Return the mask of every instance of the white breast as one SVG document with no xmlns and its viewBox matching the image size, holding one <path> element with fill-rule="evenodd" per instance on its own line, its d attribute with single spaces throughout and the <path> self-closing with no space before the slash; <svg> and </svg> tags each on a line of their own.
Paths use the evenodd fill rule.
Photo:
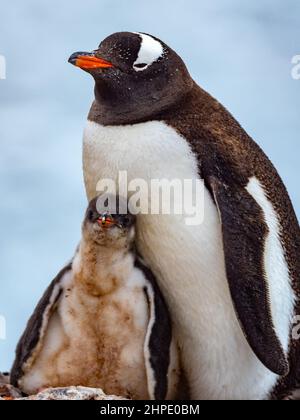
<svg viewBox="0 0 300 420">
<path fill-rule="evenodd" d="M 209 193 L 205 188 L 204 201 L 204 222 L 198 226 L 186 226 L 182 216 L 139 216 L 139 234 L 138 247 L 160 280 L 160 286 L 166 297 L 172 314 L 183 351 L 183 360 L 190 382 L 193 397 L 197 399 L 260 399 L 265 398 L 278 379 L 260 363 L 247 344 L 236 318 L 230 296 L 226 278 L 223 247 L 218 213 Z M 173 129 L 162 122 L 149 122 L 130 126 L 112 127 L 104 127 L 89 121 L 84 134 L 84 174 L 89 200 L 97 194 L 96 188 L 97 182 L 103 178 L 117 179 L 120 170 L 127 170 L 129 180 L 140 177 L 149 182 L 152 178 L 182 179 L 196 179 L 198 175 L 198 163 L 187 142 Z"/>
</svg>

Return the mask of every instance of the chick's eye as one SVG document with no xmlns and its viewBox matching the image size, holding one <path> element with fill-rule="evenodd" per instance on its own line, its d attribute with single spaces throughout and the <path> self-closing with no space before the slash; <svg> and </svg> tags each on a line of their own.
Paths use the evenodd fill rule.
<svg viewBox="0 0 300 420">
<path fill-rule="evenodd" d="M 124 221 L 123 221 L 125 226 L 129 226 L 131 223 L 131 218 L 129 216 L 125 216 Z"/>
<path fill-rule="evenodd" d="M 131 226 L 132 222 L 132 218 L 129 216 L 124 216 L 122 220 L 122 225 L 127 228 L 127 227 Z"/>
</svg>

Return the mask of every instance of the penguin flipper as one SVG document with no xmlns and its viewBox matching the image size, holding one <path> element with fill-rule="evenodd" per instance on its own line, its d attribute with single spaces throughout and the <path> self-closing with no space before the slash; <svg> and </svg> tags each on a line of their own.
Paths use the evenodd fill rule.
<svg viewBox="0 0 300 420">
<path fill-rule="evenodd" d="M 268 227 L 265 221 L 262 209 L 246 189 L 234 185 L 234 188 L 212 176 L 208 182 L 218 208 L 221 220 L 227 277 L 232 298 L 238 318 L 249 345 L 262 363 L 271 371 L 281 376 L 285 376 L 289 371 L 289 364 L 275 329 L 271 311 L 268 286 L 264 268 L 264 252 L 266 237 L 268 233 Z"/>
<path fill-rule="evenodd" d="M 171 362 L 172 328 L 170 316 L 166 304 L 157 284 L 155 277 L 149 268 L 147 268 L 139 257 L 135 264 L 138 269 L 142 270 L 147 280 L 148 284 L 145 288 L 145 292 L 149 308 L 150 317 L 148 325 L 144 348 L 149 395 L 152 400 L 166 400 L 169 389 L 169 379 L 168 375 Z"/>
<path fill-rule="evenodd" d="M 34 354 L 35 351 L 38 347 L 40 342 L 43 338 L 47 328 L 50 318 L 57 303 L 64 289 L 63 282 L 66 276 L 72 270 L 72 263 L 71 263 L 64 268 L 63 268 L 57 276 L 52 282 L 37 305 L 35 310 L 29 321 L 23 334 L 17 346 L 15 360 L 11 372 L 10 381 L 13 386 L 18 387 L 20 380 L 25 373 L 24 370 L 26 364 Z"/>
</svg>

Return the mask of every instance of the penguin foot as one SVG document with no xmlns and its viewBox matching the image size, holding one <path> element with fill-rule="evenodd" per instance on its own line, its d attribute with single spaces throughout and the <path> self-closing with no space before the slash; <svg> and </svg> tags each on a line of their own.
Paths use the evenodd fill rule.
<svg viewBox="0 0 300 420">
<path fill-rule="evenodd" d="M 299 401 L 300 401 L 300 389 L 297 389 L 290 391 L 290 393 L 281 400 Z"/>
</svg>

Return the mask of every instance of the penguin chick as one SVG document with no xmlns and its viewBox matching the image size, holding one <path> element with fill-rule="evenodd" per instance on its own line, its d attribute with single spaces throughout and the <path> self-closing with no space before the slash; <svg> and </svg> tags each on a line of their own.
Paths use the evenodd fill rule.
<svg viewBox="0 0 300 420">
<path fill-rule="evenodd" d="M 152 273 L 134 252 L 135 228 L 135 216 L 128 214 L 124 215 L 97 211 L 97 197 L 89 205 L 82 228 L 82 240 L 71 264 L 64 268 L 52 283 L 37 306 L 17 347 L 16 357 L 11 374 L 11 382 L 27 394 L 33 394 L 42 388 L 54 387 L 81 386 L 101 388 L 107 393 L 134 399 L 175 399 L 178 376 L 178 357 L 176 347 L 172 339 L 171 322 L 167 308 Z"/>
</svg>

